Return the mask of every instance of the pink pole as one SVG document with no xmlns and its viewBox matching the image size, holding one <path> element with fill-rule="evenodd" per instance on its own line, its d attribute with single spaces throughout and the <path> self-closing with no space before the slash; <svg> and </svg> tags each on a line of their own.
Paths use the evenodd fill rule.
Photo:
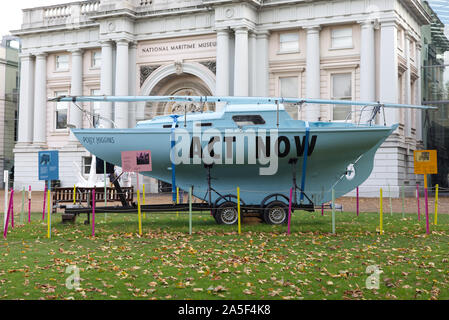
<svg viewBox="0 0 449 320">
<path fill-rule="evenodd" d="M 426 221 L 426 233 L 429 234 L 430 234 L 429 224 L 429 220 L 428 203 L 428 191 L 426 187 L 425 190 L 425 205 Z"/>
<path fill-rule="evenodd" d="M 92 191 L 92 223 L 92 237 L 95 237 L 95 187 Z"/>
<path fill-rule="evenodd" d="M 47 190 L 47 185 L 45 185 L 44 194 L 43 208 L 42 219 L 44 222 L 45 220 L 45 210 L 46 206 Z"/>
<path fill-rule="evenodd" d="M 28 223 L 31 223 L 31 186 L 29 186 L 29 192 L 28 207 Z"/>
<path fill-rule="evenodd" d="M 288 222 L 288 233 L 290 236 L 291 230 L 291 220 L 292 204 L 292 198 L 293 188 L 291 188 L 290 191 L 289 203 Z"/>
<path fill-rule="evenodd" d="M 359 216 L 359 187 L 357 187 L 356 192 L 356 206 L 357 216 Z"/>
<path fill-rule="evenodd" d="M 13 198 L 13 193 L 11 193 L 9 203 L 7 215 L 7 217 L 4 230 L 4 236 L 5 240 L 7 238 L 7 234 L 9 222 L 10 215 L 12 202 L 11 203 L 12 196 Z"/>
<path fill-rule="evenodd" d="M 11 198 L 11 217 L 12 229 L 16 228 L 15 227 L 14 214 L 14 200 L 13 195 Z M 11 193 L 12 195 L 14 194 L 14 190 L 12 189 L 11 188 Z"/>
<path fill-rule="evenodd" d="M 419 185 L 417 182 L 416 187 L 417 185 L 417 190 L 416 194 L 417 198 L 417 204 L 418 214 L 418 218 L 419 222 L 421 220 L 420 217 L 421 219 L 420 212 L 420 205 L 419 190 Z"/>
</svg>

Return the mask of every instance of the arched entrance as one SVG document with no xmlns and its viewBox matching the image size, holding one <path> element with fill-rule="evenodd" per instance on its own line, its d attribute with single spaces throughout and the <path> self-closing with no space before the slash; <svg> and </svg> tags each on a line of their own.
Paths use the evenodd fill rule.
<svg viewBox="0 0 449 320">
<path fill-rule="evenodd" d="M 202 64 L 196 63 L 174 63 L 174 64 L 162 66 L 157 69 L 146 79 L 141 88 L 140 95 L 163 96 L 210 96 L 215 94 L 215 74 Z M 215 103 L 207 103 L 203 104 L 197 103 L 163 102 L 158 103 L 146 103 L 139 105 L 141 117 L 146 120 L 159 116 L 173 114 L 183 114 L 187 112 L 215 111 Z M 151 178 L 145 178 L 144 180 L 150 187 L 150 192 L 165 193 L 171 193 L 171 185 Z"/>
<path fill-rule="evenodd" d="M 193 75 L 184 73 L 179 75 L 170 75 L 158 83 L 153 89 L 150 95 L 159 96 L 210 96 L 212 93 L 204 82 L 199 78 Z M 172 114 L 184 114 L 185 111 L 190 112 L 212 111 L 216 110 L 214 104 L 207 104 L 203 106 L 199 103 L 167 102 L 162 102 L 158 103 L 147 103 L 145 109 L 145 117 L 147 120 L 156 116 Z"/>
<path fill-rule="evenodd" d="M 141 95 L 162 96 L 182 95 L 189 96 L 209 96 L 214 94 L 215 88 L 215 74 L 204 66 L 198 63 L 175 63 L 175 64 L 163 66 L 154 71 L 144 83 L 141 89 Z M 199 103 L 161 102 L 159 103 L 146 103 L 143 107 L 143 118 L 147 120 L 157 116 L 172 114 L 183 114 L 185 111 L 190 112 L 215 111 L 215 103 L 207 103 L 202 105 Z"/>
</svg>

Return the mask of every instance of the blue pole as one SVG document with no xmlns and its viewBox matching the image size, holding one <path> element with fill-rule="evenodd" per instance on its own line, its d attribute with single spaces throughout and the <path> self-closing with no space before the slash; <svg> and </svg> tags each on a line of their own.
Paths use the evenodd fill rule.
<svg viewBox="0 0 449 320">
<path fill-rule="evenodd" d="M 309 143 L 310 129 L 309 122 L 306 122 L 306 126 L 305 145 L 303 157 L 302 177 L 301 178 L 301 189 L 300 202 L 301 204 L 304 198 L 304 193 L 306 177 L 307 161 L 308 157 Z"/>
</svg>

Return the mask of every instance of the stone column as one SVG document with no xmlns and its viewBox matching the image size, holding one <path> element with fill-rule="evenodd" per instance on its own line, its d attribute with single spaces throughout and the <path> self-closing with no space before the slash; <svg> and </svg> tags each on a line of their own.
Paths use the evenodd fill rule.
<svg viewBox="0 0 449 320">
<path fill-rule="evenodd" d="M 306 86 L 307 98 L 312 99 L 320 99 L 320 28 L 319 26 L 307 27 L 307 43 L 306 78 Z M 320 105 L 310 105 L 306 107 L 306 120 L 311 121 L 318 121 L 320 117 Z"/>
<path fill-rule="evenodd" d="M 22 54 L 20 57 L 21 61 L 20 90 L 19 121 L 18 130 L 18 143 L 25 143 L 27 144 L 32 143 L 33 139 L 34 97 L 34 58 L 29 54 Z"/>
<path fill-rule="evenodd" d="M 46 126 L 47 104 L 47 53 L 40 53 L 36 55 L 35 81 L 34 98 L 34 130 L 33 143 L 37 145 L 41 146 L 45 145 L 46 141 L 46 132 L 47 124 Z"/>
<path fill-rule="evenodd" d="M 136 77 L 137 77 L 136 71 L 137 65 L 137 43 L 131 42 L 129 50 L 129 95 L 133 96 L 137 95 L 137 81 Z M 136 101 L 129 104 L 129 127 L 133 129 L 136 125 L 137 117 L 136 118 L 137 105 Z"/>
<path fill-rule="evenodd" d="M 375 48 L 374 27 L 373 22 L 369 20 L 361 23 L 361 51 L 360 74 L 360 100 L 370 102 L 376 100 L 376 63 Z M 370 118 L 372 108 L 365 108 L 363 113 L 361 115 L 361 124 L 366 123 Z"/>
<path fill-rule="evenodd" d="M 248 29 L 245 27 L 241 27 L 236 29 L 235 30 L 235 55 L 234 78 L 234 96 L 249 96 L 249 68 L 248 61 L 249 63 L 248 48 Z"/>
<path fill-rule="evenodd" d="M 79 96 L 83 95 L 83 51 L 79 49 L 74 50 L 70 51 L 72 55 L 71 72 L 71 96 Z M 68 124 L 75 126 L 77 129 L 81 129 L 83 126 L 82 120 L 83 118 L 83 113 L 75 104 L 71 103 L 69 104 L 70 108 L 69 115 Z M 69 140 L 72 142 L 77 142 L 77 139 L 71 132 Z M 78 104 L 78 106 L 82 107 L 82 104 Z"/>
<path fill-rule="evenodd" d="M 269 32 L 267 31 L 256 33 L 256 62 L 256 95 L 261 97 L 265 96 L 269 96 L 269 49 L 268 41 L 269 37 Z"/>
<path fill-rule="evenodd" d="M 252 96 L 256 96 L 256 71 L 257 67 L 256 60 L 256 36 L 254 32 L 250 32 L 249 35 L 249 51 L 248 49 L 249 55 L 249 95 Z"/>
<path fill-rule="evenodd" d="M 397 27 L 394 21 L 381 22 L 380 59 L 379 66 L 380 64 L 380 101 L 384 103 L 398 103 L 398 62 L 397 39 Z M 399 110 L 386 108 L 385 111 L 387 125 L 398 123 L 399 119 Z M 383 124 L 383 116 L 381 116 L 382 122 Z"/>
<path fill-rule="evenodd" d="M 108 41 L 101 42 L 102 49 L 101 60 L 101 95 L 112 95 L 113 91 L 113 57 L 112 42 Z M 107 102 L 103 102 L 101 105 L 101 116 L 107 119 L 112 120 L 112 103 Z M 101 119 L 99 125 L 104 128 L 111 128 L 113 122 Z"/>
<path fill-rule="evenodd" d="M 230 69 L 230 64 L 229 30 L 227 29 L 221 29 L 217 31 L 217 54 L 216 87 L 216 96 L 229 96 Z"/>
<path fill-rule="evenodd" d="M 409 33 L 407 31 L 406 33 L 404 49 L 406 63 L 405 80 L 405 84 L 404 88 L 405 92 L 405 104 L 411 104 L 411 66 L 410 47 L 412 39 Z M 412 137 L 412 126 L 413 128 L 412 119 L 412 113 L 415 110 L 409 109 L 404 109 L 405 115 L 405 137 Z"/>
<path fill-rule="evenodd" d="M 116 76 L 116 83 L 115 94 L 118 96 L 127 96 L 129 93 L 129 40 L 122 39 L 117 41 Z M 129 108 L 127 102 L 121 102 L 115 104 L 115 123 L 118 128 L 128 128 L 129 122 Z"/>
</svg>

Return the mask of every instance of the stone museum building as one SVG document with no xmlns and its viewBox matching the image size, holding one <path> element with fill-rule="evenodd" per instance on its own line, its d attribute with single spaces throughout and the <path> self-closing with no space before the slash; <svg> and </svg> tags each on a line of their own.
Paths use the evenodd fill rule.
<svg viewBox="0 0 449 320">
<path fill-rule="evenodd" d="M 80 172 L 83 176 L 90 171 L 91 156 L 70 133 L 70 127 L 89 128 L 95 126 L 125 128 L 133 127 L 139 121 L 156 116 L 180 112 L 185 107 L 177 103 L 144 104 L 140 103 L 85 103 L 78 106 L 97 116 L 88 118 L 75 104 L 47 102 L 47 98 L 63 95 L 205 95 L 272 96 L 378 101 L 394 103 L 421 104 L 420 75 L 422 56 L 421 26 L 431 23 L 431 17 L 419 0 L 247 0 L 243 1 L 212 0 L 90 0 L 45 7 L 24 9 L 22 29 L 13 31 L 22 41 L 19 124 L 18 142 L 14 150 L 15 167 L 14 184 L 17 189 L 31 184 L 34 190 L 42 190 L 45 184 L 38 180 L 37 157 L 39 150 L 60 150 L 60 186 L 73 186 Z M 413 151 L 422 146 L 423 139 L 421 111 L 386 109 L 386 124 L 400 123 L 399 127 L 378 150 L 372 175 L 361 188 L 361 195 L 376 196 L 380 187 L 390 186 L 393 197 L 398 196 L 402 185 L 416 185 L 416 178 L 413 172 Z M 323 106 L 299 109 L 295 106 L 285 106 L 293 118 L 313 121 L 358 121 L 359 114 L 350 107 Z M 160 184 L 148 180 L 152 192 L 157 192 Z M 189 105 L 189 110 L 194 111 L 201 106 Z M 384 124 L 382 115 L 377 123 Z M 109 120 L 98 119 L 98 114 Z"/>
</svg>

